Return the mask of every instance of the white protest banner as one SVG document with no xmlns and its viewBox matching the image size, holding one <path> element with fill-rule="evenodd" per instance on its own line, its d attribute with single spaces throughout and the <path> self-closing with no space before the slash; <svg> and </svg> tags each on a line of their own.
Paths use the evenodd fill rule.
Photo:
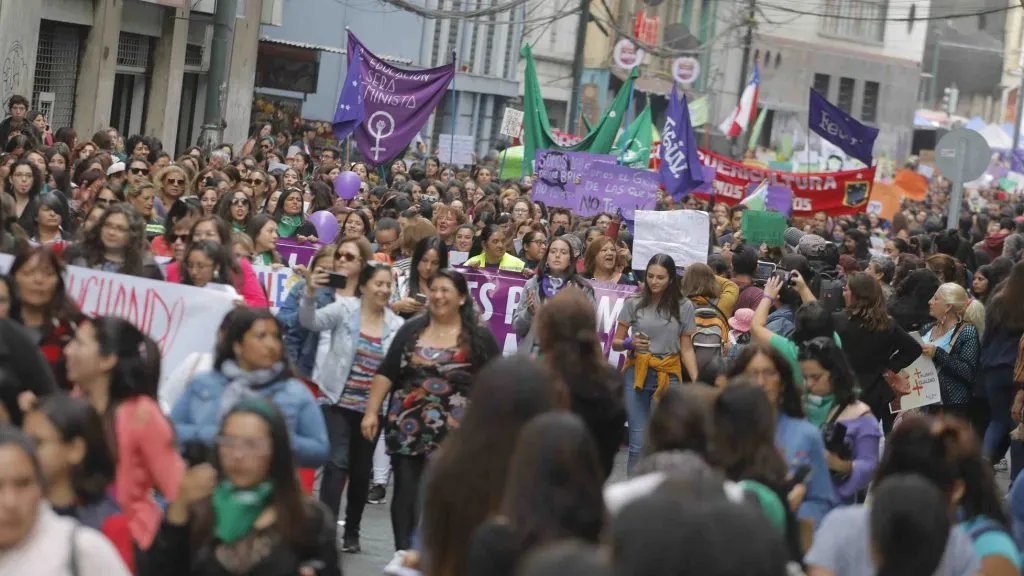
<svg viewBox="0 0 1024 576">
<path fill-rule="evenodd" d="M 286 267 L 275 269 L 269 266 L 252 266 L 261 285 L 267 293 L 271 310 L 276 314 L 277 310 L 281 307 L 287 298 L 292 288 L 302 278 Z"/>
<path fill-rule="evenodd" d="M 465 166 L 470 166 L 475 163 L 473 158 L 475 141 L 473 136 L 469 135 L 463 135 L 441 134 L 438 143 L 438 157 L 445 162 L 450 162 L 456 165 Z"/>
<path fill-rule="evenodd" d="M 214 351 L 217 326 L 226 313 L 233 309 L 235 296 L 220 290 L 210 290 L 179 284 L 73 266 L 68 266 L 65 278 L 66 293 L 87 317 L 112 316 L 127 320 L 152 338 L 159 345 L 162 356 L 162 374 L 165 378 L 193 352 L 209 353 Z M 14 258 L 0 254 L 0 271 L 7 273 Z"/>
<path fill-rule="evenodd" d="M 707 212 L 692 210 L 658 211 L 649 211 L 637 210 L 635 214 L 635 235 L 633 245 L 633 269 L 644 270 L 648 262 L 655 254 L 664 253 L 672 257 L 679 268 L 695 263 L 706 263 L 709 246 L 709 216 Z"/>
<path fill-rule="evenodd" d="M 938 403 L 941 401 L 940 386 L 936 367 L 931 359 L 922 355 L 911 364 L 894 376 L 901 381 L 895 388 L 910 391 L 890 403 L 890 411 L 895 414 L 903 411 Z"/>
<path fill-rule="evenodd" d="M 521 134 L 524 115 L 522 111 L 507 107 L 504 110 L 501 126 L 499 130 L 499 134 L 512 138 L 518 138 Z"/>
</svg>

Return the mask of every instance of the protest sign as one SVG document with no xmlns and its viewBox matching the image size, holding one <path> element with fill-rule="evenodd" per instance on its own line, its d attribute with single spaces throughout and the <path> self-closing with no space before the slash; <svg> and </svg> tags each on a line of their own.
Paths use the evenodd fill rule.
<svg viewBox="0 0 1024 576">
<path fill-rule="evenodd" d="M 253 269 L 256 274 L 260 284 L 266 291 L 271 310 L 276 313 L 286 300 L 291 289 L 302 278 L 289 268 L 282 267 L 275 270 L 269 266 L 255 266 L 254 264 Z"/>
<path fill-rule="evenodd" d="M 712 152 L 700 149 L 701 162 L 716 169 L 716 179 L 713 184 L 717 202 L 734 205 L 742 200 L 750 184 L 756 185 L 767 179 L 769 186 L 786 186 L 793 191 L 792 216 L 807 217 L 818 211 L 823 211 L 832 216 L 860 213 L 866 209 L 874 178 L 875 167 L 829 173 L 809 172 L 782 172 L 759 167 L 748 166 Z M 698 191 L 693 191 L 699 196 L 708 197 Z"/>
<path fill-rule="evenodd" d="M 486 323 L 494 335 L 505 356 L 515 355 L 518 350 L 518 342 L 512 322 L 514 312 L 523 293 L 526 281 L 522 276 L 477 269 L 459 269 L 466 277 L 470 292 L 476 303 L 481 315 L 481 321 Z M 638 292 L 638 287 L 591 282 L 595 293 L 595 304 L 597 319 L 597 331 L 602 343 L 602 349 L 605 356 L 614 367 L 621 368 L 625 360 L 625 354 L 611 350 L 611 344 L 617 324 L 618 317 L 626 298 Z"/>
<path fill-rule="evenodd" d="M 504 111 L 501 126 L 499 130 L 499 134 L 512 138 L 518 138 L 522 131 L 524 115 L 523 111 L 517 110 L 506 106 Z"/>
<path fill-rule="evenodd" d="M 453 164 L 461 166 L 470 166 L 474 164 L 474 137 L 470 135 L 463 135 L 441 134 L 438 141 L 438 157 Z"/>
<path fill-rule="evenodd" d="M 290 267 L 294 267 L 298 265 L 307 266 L 320 247 L 320 245 L 302 243 L 302 244 L 290 239 L 278 239 L 276 243 L 276 249 L 281 256 L 285 264 Z"/>
<path fill-rule="evenodd" d="M 536 153 L 533 192 L 533 201 L 543 201 L 549 207 L 559 207 L 571 209 L 578 216 L 587 217 L 603 212 L 615 214 L 621 210 L 625 220 L 633 220 L 633 213 L 637 210 L 650 210 L 654 208 L 660 181 L 659 173 L 615 165 L 615 157 L 582 153 L 541 150 Z"/>
<path fill-rule="evenodd" d="M 127 320 L 152 338 L 160 347 L 162 358 L 162 374 L 165 378 L 193 352 L 213 352 L 217 332 L 214 328 L 228 312 L 234 308 L 234 296 L 219 290 L 213 290 L 73 266 L 68 266 L 65 278 L 66 294 L 87 317 L 112 316 Z M 0 255 L 0 272 L 7 273 L 14 259 L 7 255 Z"/>
<path fill-rule="evenodd" d="M 744 210 L 742 218 L 742 232 L 744 241 L 754 246 L 764 244 L 770 247 L 775 246 L 785 246 L 783 234 L 787 226 L 786 217 L 778 212 L 768 211 Z"/>
<path fill-rule="evenodd" d="M 941 402 L 940 386 L 936 368 L 932 360 L 926 356 L 922 355 L 909 366 L 898 373 L 895 377 L 899 379 L 901 388 L 909 392 L 890 402 L 890 413 L 897 413 L 907 410 Z"/>
<path fill-rule="evenodd" d="M 769 185 L 767 189 L 765 200 L 765 205 L 767 210 L 774 210 L 784 215 L 788 218 L 792 215 L 793 195 L 792 189 L 786 186 Z"/>
<path fill-rule="evenodd" d="M 643 270 L 652 256 L 659 253 L 665 253 L 672 257 L 679 268 L 695 263 L 706 263 L 709 246 L 709 217 L 706 212 L 691 210 L 676 210 L 674 211 L 636 211 L 635 234 L 633 246 L 633 269 Z"/>
</svg>

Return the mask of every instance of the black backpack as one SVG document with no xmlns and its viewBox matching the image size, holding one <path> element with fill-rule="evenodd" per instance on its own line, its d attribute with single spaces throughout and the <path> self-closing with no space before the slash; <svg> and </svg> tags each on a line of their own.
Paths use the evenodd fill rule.
<svg viewBox="0 0 1024 576">
<path fill-rule="evenodd" d="M 845 309 L 845 302 L 843 296 L 843 289 L 846 284 L 846 279 L 837 275 L 833 272 L 821 272 L 816 275 L 817 290 L 815 290 L 815 294 L 818 300 L 830 314 Z"/>
</svg>

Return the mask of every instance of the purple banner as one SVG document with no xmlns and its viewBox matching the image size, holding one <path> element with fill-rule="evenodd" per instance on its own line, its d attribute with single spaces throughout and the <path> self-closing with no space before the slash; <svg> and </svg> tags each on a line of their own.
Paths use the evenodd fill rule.
<svg viewBox="0 0 1024 576">
<path fill-rule="evenodd" d="M 348 70 L 333 121 L 334 134 L 341 140 L 354 133 L 359 151 L 372 165 L 378 166 L 399 155 L 425 124 L 443 97 L 455 74 L 454 63 L 430 69 L 403 69 L 388 64 L 372 53 L 349 30 L 348 37 Z"/>
<path fill-rule="evenodd" d="M 487 323 L 506 356 L 514 355 L 518 350 L 518 342 L 513 325 L 513 314 L 523 293 L 526 280 L 520 275 L 494 272 L 476 269 L 460 269 L 467 279 L 470 292 L 477 304 L 481 313 L 481 319 Z M 604 354 L 611 364 L 621 369 L 625 360 L 625 354 L 611 350 L 611 344 L 620 311 L 626 298 L 638 292 L 638 287 L 614 285 L 596 282 L 592 282 L 595 292 L 595 301 L 597 320 L 597 330 L 601 339 Z"/>
<path fill-rule="evenodd" d="M 293 240 L 287 239 L 278 239 L 276 243 L 276 248 L 283 260 L 285 265 L 293 268 L 297 265 L 307 266 L 321 245 L 317 244 L 299 243 Z"/>
<path fill-rule="evenodd" d="M 792 210 L 793 191 L 790 187 L 786 186 L 769 185 L 766 192 L 765 203 L 766 210 L 773 210 L 784 214 L 787 218 L 791 216 Z"/>
<path fill-rule="evenodd" d="M 588 217 L 603 212 L 616 213 L 621 210 L 624 219 L 633 220 L 635 210 L 654 210 L 661 178 L 657 172 L 620 166 L 614 163 L 614 157 L 599 155 L 546 150 L 538 150 L 535 155 L 535 178 L 533 186 L 533 200 L 545 202 L 548 207 L 559 207 L 571 209 L 578 216 Z"/>
</svg>

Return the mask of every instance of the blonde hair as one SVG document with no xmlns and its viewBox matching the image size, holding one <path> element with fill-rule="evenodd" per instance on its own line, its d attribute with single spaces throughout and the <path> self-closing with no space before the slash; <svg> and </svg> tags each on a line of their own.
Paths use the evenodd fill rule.
<svg viewBox="0 0 1024 576">
<path fill-rule="evenodd" d="M 976 299 L 971 299 L 964 312 L 963 316 L 963 320 L 969 323 L 975 327 L 978 333 L 979 339 L 983 336 L 985 325 L 985 311 L 983 303 Z"/>
<path fill-rule="evenodd" d="M 936 291 L 935 296 L 942 302 L 951 307 L 951 311 L 959 320 L 967 322 L 975 327 L 980 337 L 984 329 L 984 307 L 979 301 L 971 299 L 963 287 L 953 282 L 948 282 L 941 285 Z"/>
</svg>

